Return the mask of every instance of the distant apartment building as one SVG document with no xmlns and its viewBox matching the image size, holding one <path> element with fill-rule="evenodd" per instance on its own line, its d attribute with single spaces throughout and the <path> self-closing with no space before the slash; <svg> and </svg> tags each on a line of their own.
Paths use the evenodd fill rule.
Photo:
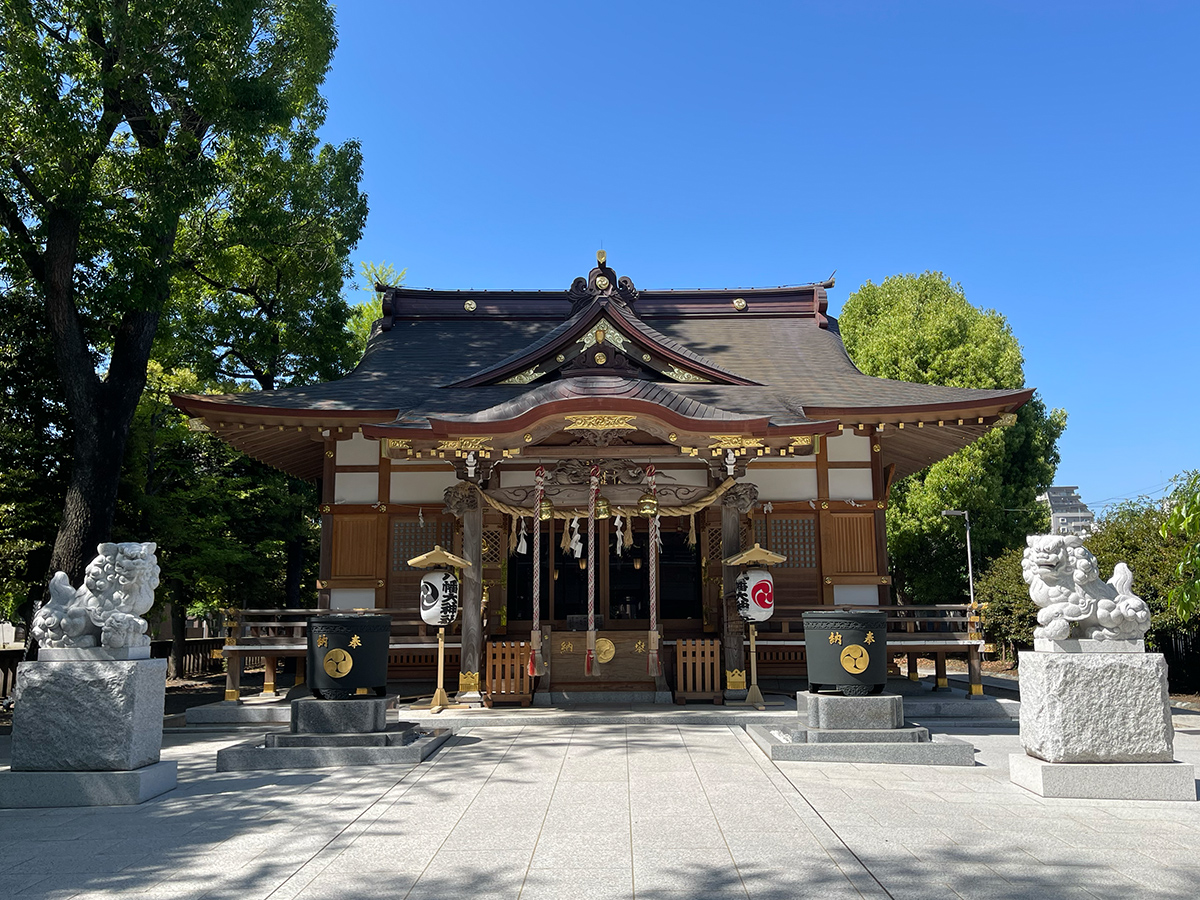
<svg viewBox="0 0 1200 900">
<path fill-rule="evenodd" d="M 1094 515 L 1079 496 L 1077 486 L 1051 486 L 1045 493 L 1038 496 L 1036 500 L 1048 504 L 1051 514 L 1051 533 L 1083 535 L 1090 532 L 1094 521 Z"/>
</svg>

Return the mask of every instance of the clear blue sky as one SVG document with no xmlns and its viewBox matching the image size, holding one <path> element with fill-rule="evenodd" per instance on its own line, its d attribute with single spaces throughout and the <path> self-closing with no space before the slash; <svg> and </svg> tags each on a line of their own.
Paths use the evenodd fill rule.
<svg viewBox="0 0 1200 900">
<path fill-rule="evenodd" d="M 407 267 L 409 285 L 445 288 L 563 288 L 590 267 L 602 243 L 614 268 L 643 288 L 773 285 L 821 280 L 837 269 L 832 311 L 864 281 L 935 268 L 962 283 L 971 302 L 1003 312 L 1025 349 L 1027 383 L 1070 416 L 1057 483 L 1076 485 L 1095 508 L 1114 498 L 1159 492 L 1174 473 L 1200 465 L 1200 312 L 1196 301 L 1200 279 L 1200 3 L 833 3 L 809 4 L 651 3 L 385 3 L 345 0 L 337 12 L 340 44 L 327 85 L 327 140 L 359 139 L 363 146 L 371 215 L 355 257 Z"/>
</svg>

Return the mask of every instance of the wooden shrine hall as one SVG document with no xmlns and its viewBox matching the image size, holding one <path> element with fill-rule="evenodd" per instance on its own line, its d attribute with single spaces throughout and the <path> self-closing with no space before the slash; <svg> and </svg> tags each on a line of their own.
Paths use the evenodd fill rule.
<svg viewBox="0 0 1200 900">
<path fill-rule="evenodd" d="M 782 676 L 805 674 L 801 612 L 824 606 L 888 608 L 890 651 L 905 653 L 935 655 L 943 687 L 946 652 L 968 655 L 973 691 L 979 692 L 979 637 L 971 609 L 892 605 L 884 520 L 892 483 L 969 444 L 990 428 L 1008 424 L 1033 391 L 972 390 L 886 380 L 863 375 L 847 356 L 834 319 L 826 315 L 828 282 L 785 287 L 726 290 L 639 290 L 599 253 L 596 266 L 564 291 L 450 291 L 381 286 L 383 309 L 358 368 L 335 382 L 263 392 L 174 397 L 196 423 L 247 454 L 321 487 L 320 610 L 376 609 L 393 615 L 391 677 L 428 676 L 436 658 L 437 635 L 419 616 L 421 573 L 407 562 L 440 544 L 472 563 L 461 571 L 461 615 L 448 637 L 459 700 L 521 700 L 554 692 L 711 699 L 746 697 L 749 645 L 734 599 L 737 567 L 721 563 L 756 543 L 785 558 L 773 568 L 775 613 L 757 626 L 759 672 Z M 303 620 L 315 610 L 244 610 L 225 654 L 267 658 L 267 691 L 273 691 L 275 658 L 303 655 Z M 239 666 L 232 665 L 228 699 L 237 698 Z M 536 655 L 538 677 L 527 676 L 529 653 Z"/>
</svg>

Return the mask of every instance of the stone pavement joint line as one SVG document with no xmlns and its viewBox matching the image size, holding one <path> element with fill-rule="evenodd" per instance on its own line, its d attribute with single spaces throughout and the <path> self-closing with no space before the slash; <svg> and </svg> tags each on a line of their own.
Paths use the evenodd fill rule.
<svg viewBox="0 0 1200 900">
<path fill-rule="evenodd" d="M 1127 900 L 1195 900 L 1200 879 L 1200 802 L 1046 800 L 1010 783 L 1007 756 L 1021 746 L 1014 728 L 986 723 L 943 728 L 978 748 L 974 768 L 769 761 L 742 728 L 725 724 L 614 725 L 518 725 L 465 729 L 420 766 L 355 767 L 273 772 L 216 773 L 215 751 L 243 739 L 239 734 L 168 734 L 163 757 L 179 762 L 179 788 L 139 807 L 0 810 L 0 896 L 17 900 L 350 900 L 361 898 L 508 900 L 718 900 L 789 900 L 796 897 L 913 900 Z M 1200 713 L 1176 712 L 1176 758 L 1200 764 Z M 7 755 L 8 739 L 0 735 L 0 761 Z"/>
</svg>

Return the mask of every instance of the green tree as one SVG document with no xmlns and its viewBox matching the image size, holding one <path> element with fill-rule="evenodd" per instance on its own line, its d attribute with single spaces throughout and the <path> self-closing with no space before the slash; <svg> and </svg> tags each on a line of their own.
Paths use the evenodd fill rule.
<svg viewBox="0 0 1200 900">
<path fill-rule="evenodd" d="M 1057 441 L 1066 425 L 1066 413 L 1060 410 L 1049 411 L 1036 395 L 1017 412 L 1015 425 L 993 429 L 968 447 L 898 482 L 893 488 L 888 513 L 888 545 L 896 592 L 906 602 L 957 603 L 966 592 L 965 538 L 960 521 L 940 515 L 947 507 L 970 511 L 975 568 L 980 572 L 1006 549 L 1022 546 L 1026 534 L 1046 531 L 1048 512 L 1034 498 L 1051 483 L 1059 460 Z M 992 389 L 1018 389 L 1024 386 L 1023 359 L 1019 345 L 1002 314 L 970 305 L 961 287 L 937 271 L 892 277 L 878 285 L 868 282 L 848 298 L 837 323 L 849 355 L 862 371 L 873 376 L 949 386 Z"/>
<path fill-rule="evenodd" d="M 358 187 L 363 171 L 358 143 L 319 146 L 313 130 L 321 123 L 318 108 L 294 128 L 276 130 L 266 136 L 234 137 L 221 142 L 213 160 L 225 189 L 184 216 L 177 245 L 177 273 L 172 306 L 172 336 L 163 357 L 209 380 L 252 380 L 263 390 L 336 378 L 352 368 L 359 358 L 347 324 L 351 313 L 342 295 L 344 281 L 351 276 L 349 254 L 360 238 L 367 216 L 367 199 Z"/>
<path fill-rule="evenodd" d="M 1169 599 L 1173 608 L 1183 620 L 1190 619 L 1200 607 L 1200 471 L 1191 471 L 1177 477 L 1175 486 L 1168 500 L 1168 510 L 1160 526 L 1160 535 L 1166 540 L 1178 541 L 1181 545 L 1180 556 L 1175 568 L 1176 582 L 1169 591 Z"/>
<path fill-rule="evenodd" d="M 109 537 L 128 432 L 144 387 L 152 346 L 171 288 L 174 251 L 182 218 L 223 189 L 215 153 L 225 139 L 251 138 L 282 127 L 314 106 L 335 45 L 332 8 L 323 0 L 89 0 L 15 0 L 0 7 L 0 253 L 5 279 L 38 299 L 50 339 L 72 433 L 72 467 L 51 564 L 78 580 L 97 543 Z"/>
<path fill-rule="evenodd" d="M 1004 551 L 989 563 L 976 582 L 975 595 L 982 608 L 983 628 L 987 641 L 996 645 L 1004 658 L 1014 659 L 1018 650 L 1032 648 L 1032 633 L 1036 623 L 1037 608 L 1030 598 L 1028 586 L 1023 580 L 1021 566 L 1023 547 L 1014 547 Z"/>
<path fill-rule="evenodd" d="M 382 305 L 383 292 L 378 289 L 385 286 L 398 286 L 403 284 L 408 269 L 403 269 L 397 274 L 393 265 L 385 263 L 381 264 L 365 261 L 360 264 L 360 273 L 364 280 L 363 289 L 373 293 L 373 298 L 352 308 L 349 326 L 354 338 L 359 359 L 365 352 L 374 322 L 382 316 Z"/>
</svg>

